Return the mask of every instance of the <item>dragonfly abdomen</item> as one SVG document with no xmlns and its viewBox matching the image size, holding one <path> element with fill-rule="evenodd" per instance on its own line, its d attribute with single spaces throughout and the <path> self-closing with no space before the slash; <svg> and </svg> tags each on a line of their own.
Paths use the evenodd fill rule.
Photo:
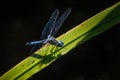
<svg viewBox="0 0 120 80">
<path fill-rule="evenodd" d="M 39 40 L 41 41 L 37 41 L 27 42 L 26 45 L 30 45 L 28 46 L 33 45 L 42 43 L 46 40 Z"/>
</svg>

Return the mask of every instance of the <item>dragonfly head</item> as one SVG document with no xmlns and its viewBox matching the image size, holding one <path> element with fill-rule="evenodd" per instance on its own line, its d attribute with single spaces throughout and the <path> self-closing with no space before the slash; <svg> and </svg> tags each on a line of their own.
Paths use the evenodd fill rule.
<svg viewBox="0 0 120 80">
<path fill-rule="evenodd" d="M 62 40 L 60 40 L 59 42 L 58 40 L 58 45 L 56 46 L 61 47 L 64 45 L 64 44 Z"/>
</svg>

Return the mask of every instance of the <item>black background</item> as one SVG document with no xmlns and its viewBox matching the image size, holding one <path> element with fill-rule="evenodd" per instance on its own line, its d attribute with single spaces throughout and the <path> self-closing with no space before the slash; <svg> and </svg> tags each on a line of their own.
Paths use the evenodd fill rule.
<svg viewBox="0 0 120 80">
<path fill-rule="evenodd" d="M 101 11 L 107 8 L 117 2 L 119 0 L 62 0 L 50 0 L 28 1 L 24 1 L 20 0 L 14 1 L 9 0 L 11 1 L 4 1 L 0 2 L 0 33 L 1 38 L 0 39 L 0 75 L 4 74 L 7 71 L 24 59 L 29 56 L 29 52 L 31 48 L 32 47 L 26 46 L 25 47 L 25 42 L 29 41 L 38 40 L 40 39 L 40 35 L 43 28 L 50 16 L 55 9 L 59 9 L 61 14 L 68 8 L 72 8 L 72 12 L 71 13 L 65 22 L 56 36 L 58 36 L 62 34 L 77 25 Z M 120 27 L 120 23 L 112 28 L 79 46 L 70 52 L 66 55 L 60 58 L 56 61 L 54 62 L 46 68 L 31 77 L 29 80 L 120 80 Z"/>
</svg>

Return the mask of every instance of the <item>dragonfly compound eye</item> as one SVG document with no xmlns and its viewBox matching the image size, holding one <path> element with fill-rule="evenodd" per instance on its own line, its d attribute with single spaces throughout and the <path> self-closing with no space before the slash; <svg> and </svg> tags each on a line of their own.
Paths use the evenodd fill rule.
<svg viewBox="0 0 120 80">
<path fill-rule="evenodd" d="M 58 41 L 58 47 L 62 47 L 64 45 L 63 41 Z"/>
</svg>

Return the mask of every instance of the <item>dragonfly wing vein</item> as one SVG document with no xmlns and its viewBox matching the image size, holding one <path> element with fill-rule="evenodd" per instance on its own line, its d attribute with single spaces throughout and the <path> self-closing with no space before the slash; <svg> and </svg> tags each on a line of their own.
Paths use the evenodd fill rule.
<svg viewBox="0 0 120 80">
<path fill-rule="evenodd" d="M 57 8 L 52 14 L 45 26 L 43 30 L 41 35 L 41 39 L 46 39 L 50 33 L 51 32 L 52 32 L 57 18 L 59 13 L 59 10 Z"/>
<path fill-rule="evenodd" d="M 55 36 L 58 31 L 63 23 L 70 13 L 71 12 L 71 8 L 70 8 L 66 10 L 63 14 L 57 21 L 58 22 L 56 22 L 54 27 L 55 27 L 53 30 L 52 35 Z"/>
</svg>

